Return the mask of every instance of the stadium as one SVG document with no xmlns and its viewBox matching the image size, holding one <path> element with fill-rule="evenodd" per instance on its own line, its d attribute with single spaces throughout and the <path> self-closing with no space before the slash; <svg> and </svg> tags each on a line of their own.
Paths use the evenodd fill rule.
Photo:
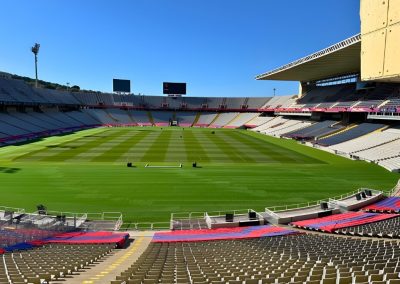
<svg viewBox="0 0 400 284">
<path fill-rule="evenodd" d="M 0 171 L 2 195 L 0 205 L 0 284 L 82 283 L 139 284 L 173 283 L 216 284 L 306 283 L 311 284 L 400 283 L 400 114 L 400 0 L 360 0 L 361 33 L 294 61 L 255 76 L 256 81 L 294 81 L 299 83 L 299 94 L 276 96 L 186 96 L 186 83 L 163 82 L 163 96 L 132 94 L 130 80 L 113 79 L 113 92 L 89 91 L 39 80 L 36 66 L 36 78 L 32 79 L 3 70 L 0 74 Z M 40 45 L 36 44 L 31 48 L 37 65 Z"/>
</svg>

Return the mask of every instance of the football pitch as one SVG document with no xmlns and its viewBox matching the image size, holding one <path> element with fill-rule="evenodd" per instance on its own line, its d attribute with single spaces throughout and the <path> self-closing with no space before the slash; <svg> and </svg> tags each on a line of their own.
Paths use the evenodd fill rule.
<svg viewBox="0 0 400 284">
<path fill-rule="evenodd" d="M 302 145 L 292 140 L 279 139 L 243 130 L 214 129 L 133 127 L 129 128 L 101 128 L 82 131 L 67 135 L 51 137 L 30 143 L 0 148 L 0 171 L 1 205 L 24 208 L 33 212 L 37 204 L 44 204 L 51 210 L 77 212 L 123 212 L 125 221 L 138 222 L 149 222 L 168 221 L 171 212 L 197 212 L 253 208 L 261 211 L 267 206 L 306 202 L 320 199 L 352 191 L 360 187 L 388 190 L 394 186 L 400 176 L 375 165 L 359 161 L 353 161 Z M 146 166 L 176 166 L 183 164 L 182 168 L 150 168 Z M 132 162 L 135 167 L 127 168 L 126 162 Z M 197 162 L 199 168 L 192 168 L 192 162 Z"/>
</svg>

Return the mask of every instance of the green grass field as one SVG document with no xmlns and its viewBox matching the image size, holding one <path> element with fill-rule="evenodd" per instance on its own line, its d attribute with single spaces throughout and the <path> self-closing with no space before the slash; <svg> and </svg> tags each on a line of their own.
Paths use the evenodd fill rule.
<svg viewBox="0 0 400 284">
<path fill-rule="evenodd" d="M 359 161 L 353 161 L 301 145 L 294 141 L 274 138 L 242 130 L 175 128 L 98 128 L 79 132 L 68 135 L 52 137 L 27 144 L 0 148 L 0 173 L 1 205 L 20 207 L 33 211 L 37 204 L 44 203 L 50 210 L 80 212 L 121 211 L 126 221 L 140 222 L 155 221 L 168 221 L 171 212 L 209 211 L 252 208 L 259 211 L 269 206 L 317 200 L 365 187 L 388 190 L 397 182 L 399 175 L 391 173 L 378 166 Z M 144 168 L 147 163 L 151 165 L 174 165 L 183 164 L 183 168 Z M 126 161 L 134 162 L 135 168 L 126 168 Z M 191 168 L 192 161 L 197 161 L 200 168 Z"/>
</svg>

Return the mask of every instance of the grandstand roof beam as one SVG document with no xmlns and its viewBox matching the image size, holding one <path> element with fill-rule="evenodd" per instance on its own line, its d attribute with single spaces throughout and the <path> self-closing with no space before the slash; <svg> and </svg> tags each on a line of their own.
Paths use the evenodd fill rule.
<svg viewBox="0 0 400 284">
<path fill-rule="evenodd" d="M 256 80 L 271 80 L 294 81 L 300 81 L 304 82 L 320 80 L 342 75 L 349 74 L 359 73 L 361 63 L 360 59 L 361 55 L 361 37 L 359 34 L 312 54 L 275 69 L 267 72 L 260 75 L 256 76 Z"/>
</svg>

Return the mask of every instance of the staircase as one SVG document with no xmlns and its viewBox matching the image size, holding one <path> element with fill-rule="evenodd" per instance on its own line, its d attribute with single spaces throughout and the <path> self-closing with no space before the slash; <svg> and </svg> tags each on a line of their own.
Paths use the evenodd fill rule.
<svg viewBox="0 0 400 284">
<path fill-rule="evenodd" d="M 332 133 L 330 133 L 324 136 L 318 137 L 318 140 L 322 140 L 333 136 L 336 135 L 343 133 L 349 130 L 358 126 L 357 124 L 350 124 L 350 125 L 343 129 L 341 129 Z"/>
<path fill-rule="evenodd" d="M 195 126 L 200 118 L 201 114 L 199 113 L 197 113 L 193 123 L 192 126 Z"/>
<path fill-rule="evenodd" d="M 231 123 L 238 119 L 240 117 L 241 113 L 240 113 L 236 116 L 226 124 L 225 124 L 223 128 L 231 128 L 228 126 L 232 124 Z"/>
<path fill-rule="evenodd" d="M 154 125 L 154 120 L 150 111 L 147 111 L 147 115 L 151 124 L 154 126 L 155 124 Z"/>
<path fill-rule="evenodd" d="M 128 116 L 132 122 L 133 124 L 138 125 L 138 124 L 132 115 L 129 111 L 127 111 L 125 112 L 129 115 Z"/>
<path fill-rule="evenodd" d="M 217 120 L 220 115 L 220 113 L 218 113 L 208 126 L 210 126 Z"/>
<path fill-rule="evenodd" d="M 114 117 L 106 110 L 105 111 L 106 113 L 108 117 L 109 117 L 114 121 L 117 123 L 119 123 L 119 120 Z"/>
</svg>

